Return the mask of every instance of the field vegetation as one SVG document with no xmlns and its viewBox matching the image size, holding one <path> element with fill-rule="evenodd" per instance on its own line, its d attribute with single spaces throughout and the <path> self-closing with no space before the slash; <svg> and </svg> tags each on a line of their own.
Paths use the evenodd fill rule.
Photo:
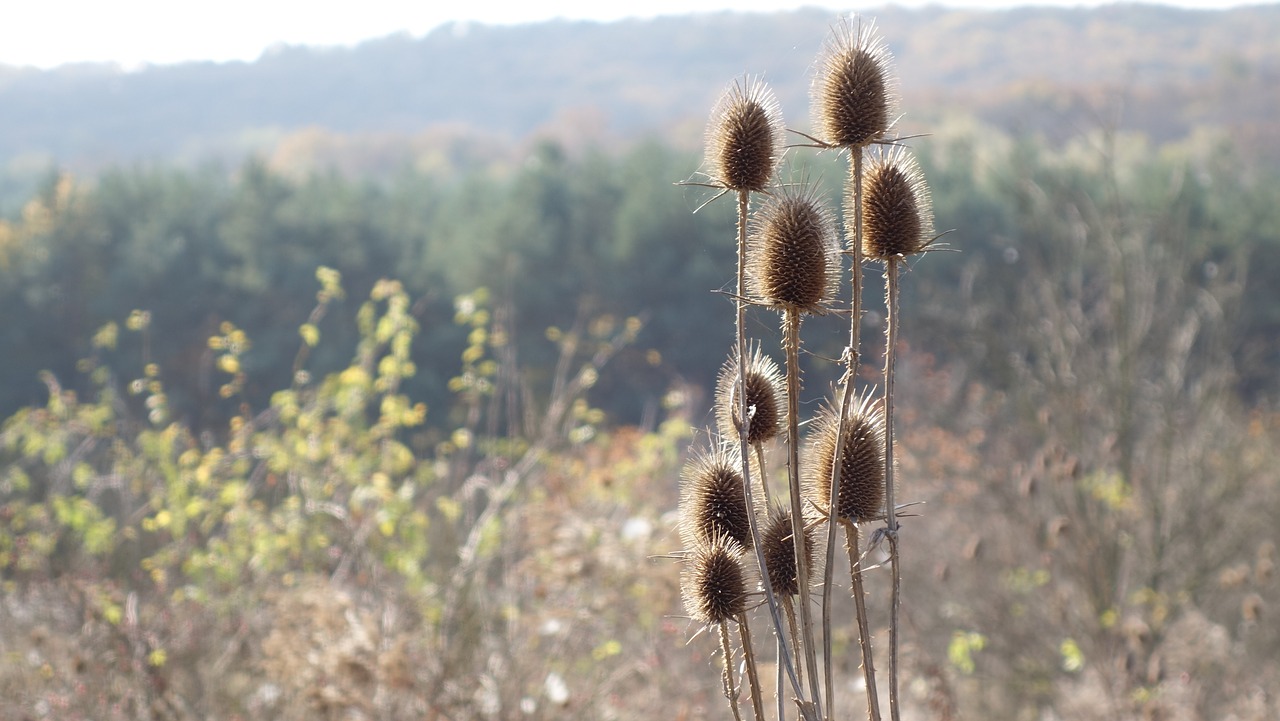
<svg viewBox="0 0 1280 721">
<path fill-rule="evenodd" d="M 160 163 L 82 174 L 51 172 L 0 221 L 0 717 L 20 719 L 391 719 L 726 718 L 716 634 L 695 635 L 680 595 L 679 475 L 712 426 L 715 379 L 734 338 L 735 207 L 724 200 L 692 214 L 714 192 L 677 184 L 700 167 L 696 153 L 664 139 L 589 148 L 543 135 L 513 150 L 474 149 L 438 164 L 369 177 L 248 160 L 234 171 Z M 1257 720 L 1280 718 L 1280 583 L 1275 572 L 1280 510 L 1280 170 L 1246 137 L 1206 129 L 1165 143 L 1101 120 L 1053 139 L 944 116 L 912 144 L 932 191 L 935 223 L 953 252 L 905 264 L 895 394 L 897 471 L 911 514 L 903 523 L 901 687 L 904 718 Z M 831 315 L 805 319 L 803 409 L 817 409 L 843 372 L 849 319 Z M 858 626 L 836 624 L 831 650 L 842 697 L 862 698 Z M 883 351 L 885 308 L 869 300 L 860 340 L 868 358 Z M 843 169 L 830 152 L 812 158 L 806 173 L 829 179 L 835 208 Z M 847 559 L 834 575 L 837 620 L 854 618 Z M 888 635 L 887 606 L 871 603 L 868 626 L 878 643 Z M 775 318 L 748 323 L 751 336 L 777 343 Z M 865 571 L 871 594 L 885 595 L 887 568 Z M 772 639 L 763 639 L 761 678 L 773 679 Z M 877 363 L 862 363 L 861 382 L 884 383 Z M 867 273 L 866 299 L 883 297 L 878 274 Z M 767 629 L 767 609 L 751 606 L 752 624 Z M 787 475 L 776 446 L 769 476 Z"/>
</svg>

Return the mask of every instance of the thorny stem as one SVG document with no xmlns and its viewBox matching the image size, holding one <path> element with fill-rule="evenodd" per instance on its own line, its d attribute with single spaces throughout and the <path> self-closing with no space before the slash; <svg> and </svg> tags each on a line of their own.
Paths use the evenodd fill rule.
<svg viewBox="0 0 1280 721">
<path fill-rule="evenodd" d="M 863 656 L 863 667 L 868 705 L 868 718 L 872 721 L 879 721 L 881 717 L 875 675 L 874 656 L 872 652 L 864 590 L 861 555 L 859 550 L 858 529 L 854 522 L 842 521 L 845 529 L 846 541 L 846 548 L 850 562 L 852 591 L 855 603 L 859 632 L 859 640 Z"/>
<path fill-rule="evenodd" d="M 783 665 L 780 663 L 776 663 L 776 675 L 775 698 L 777 706 L 777 714 L 778 721 L 784 721 L 786 717 L 786 710 L 784 697 L 782 691 L 783 687 L 784 673 Z M 776 636 L 777 654 L 777 658 L 781 659 L 785 652 L 785 639 L 780 635 Z"/>
<path fill-rule="evenodd" d="M 800 627 L 812 701 L 816 703 L 820 697 L 818 672 L 810 606 L 809 566 L 799 473 L 798 399 L 799 391 L 799 363 L 798 359 L 800 315 L 796 308 L 788 308 L 785 312 L 783 325 L 785 338 L 788 411 L 787 415 L 788 431 L 787 438 L 789 483 L 793 548 L 795 553 L 797 581 L 800 604 Z"/>
<path fill-rule="evenodd" d="M 889 696 L 890 714 L 892 721 L 899 721 L 898 672 L 900 590 L 901 580 L 898 540 L 898 525 L 894 493 L 893 406 L 894 370 L 895 352 L 898 327 L 898 275 L 900 258 L 889 258 L 886 262 L 885 276 L 887 281 L 886 296 L 887 321 L 884 376 L 885 386 L 885 439 L 886 465 L 885 469 L 887 534 L 892 575 L 889 639 Z"/>
<path fill-rule="evenodd" d="M 742 643 L 753 710 L 757 721 L 765 721 L 760 682 L 752 643 L 750 630 L 747 616 L 745 612 L 738 616 L 737 620 Z"/>
<path fill-rule="evenodd" d="M 746 366 L 745 305 L 746 288 L 745 275 L 749 191 L 739 191 L 736 318 L 735 329 L 738 363 L 739 438 L 745 501 L 749 509 L 748 520 L 757 562 L 762 578 L 766 580 L 762 585 L 775 633 L 780 640 L 785 637 L 778 601 L 772 591 L 762 545 L 751 480 L 747 438 L 749 430 L 747 410 L 745 371 Z M 801 701 L 804 695 L 790 654 L 785 643 L 779 643 L 778 665 L 785 668 L 794 692 Z M 778 694 L 781 699 L 781 685 Z M 807 707 L 801 703 L 802 710 Z"/>
<path fill-rule="evenodd" d="M 782 598 L 782 603 L 789 627 L 790 637 L 796 658 L 801 656 L 800 640 L 793 599 L 789 596 Z M 800 674 L 802 684 L 803 682 L 803 666 L 797 669 Z"/>
<path fill-rule="evenodd" d="M 768 489 L 764 454 L 763 443 L 758 442 L 754 445 L 757 461 L 757 465 L 764 497 L 763 501 L 767 508 L 770 501 L 770 495 Z"/>
<path fill-rule="evenodd" d="M 733 651 L 730 640 L 727 621 L 721 621 L 719 625 L 721 646 L 724 665 L 722 682 L 724 686 L 724 692 L 730 703 L 735 721 L 742 721 L 739 708 L 738 697 L 734 682 L 733 665 Z"/>
<path fill-rule="evenodd" d="M 831 596 L 833 585 L 836 528 L 835 524 L 840 475 L 843 465 L 845 424 L 854 391 L 860 357 L 861 286 L 862 270 L 862 184 L 863 152 L 861 148 L 851 150 L 853 166 L 849 180 L 854 196 L 854 238 L 852 244 L 850 339 L 845 354 L 846 371 L 841 381 L 843 388 L 836 433 L 836 445 L 833 455 L 828 509 L 824 509 L 828 518 L 822 603 L 823 642 L 827 713 L 829 718 L 834 718 L 834 688 L 831 643 Z M 864 667 L 870 665 L 871 648 L 869 642 L 862 645 Z M 860 638 L 869 634 L 862 624 L 865 616 L 859 616 Z M 873 714 L 869 695 L 869 717 L 878 719 L 878 701 Z"/>
</svg>

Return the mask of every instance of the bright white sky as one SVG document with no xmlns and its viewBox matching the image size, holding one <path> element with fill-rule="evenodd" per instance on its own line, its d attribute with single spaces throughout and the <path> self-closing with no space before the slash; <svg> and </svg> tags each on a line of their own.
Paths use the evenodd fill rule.
<svg viewBox="0 0 1280 721">
<path fill-rule="evenodd" d="M 603 20 L 721 10 L 766 11 L 811 6 L 827 7 L 834 11 L 849 10 L 849 5 L 828 0 L 795 1 L 781 0 L 368 0 L 344 3 L 302 0 L 7 0 L 0 29 L 0 64 L 47 68 L 70 62 L 113 61 L 127 67 L 195 60 L 253 60 L 274 44 L 348 45 L 402 31 L 419 37 L 445 22 L 465 20 L 501 24 L 563 18 Z M 1101 5 L 1103 0 L 932 0 L 933 4 L 994 8 L 1022 5 Z M 1168 4 L 1190 7 L 1219 8 L 1247 4 L 1238 0 L 1164 0 Z M 896 0 L 898 5 L 915 6 L 929 4 L 931 0 Z M 880 7 L 884 2 L 858 3 L 859 8 Z"/>
</svg>

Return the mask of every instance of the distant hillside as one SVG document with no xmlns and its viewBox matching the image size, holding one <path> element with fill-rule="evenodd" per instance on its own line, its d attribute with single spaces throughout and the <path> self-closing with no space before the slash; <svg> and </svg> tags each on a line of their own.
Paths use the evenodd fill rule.
<svg viewBox="0 0 1280 721">
<path fill-rule="evenodd" d="M 512 27 L 453 25 L 421 37 L 393 36 L 345 49 L 284 48 L 251 63 L 193 63 L 126 73 L 107 65 L 71 66 L 47 72 L 0 67 L 0 168 L 41 159 L 81 168 L 151 158 L 197 158 L 268 146 L 303 128 L 340 134 L 413 135 L 444 124 L 514 138 L 558 122 L 592 122 L 616 136 L 627 137 L 681 126 L 690 135 L 724 84 L 745 72 L 764 73 L 777 89 L 790 126 L 806 127 L 809 68 L 835 17 L 822 10 L 774 14 L 727 13 L 604 24 L 560 21 Z M 1005 128 L 1059 136 L 1121 109 L 1116 121 L 1162 140 L 1181 137 L 1200 124 L 1226 125 L 1259 138 L 1280 138 L 1274 117 L 1280 96 L 1280 4 L 1223 11 L 1191 11 L 1144 5 L 1120 5 L 1091 10 L 1034 8 L 999 12 L 887 8 L 863 13 L 876 19 L 894 52 L 910 119 L 968 112 Z"/>
</svg>

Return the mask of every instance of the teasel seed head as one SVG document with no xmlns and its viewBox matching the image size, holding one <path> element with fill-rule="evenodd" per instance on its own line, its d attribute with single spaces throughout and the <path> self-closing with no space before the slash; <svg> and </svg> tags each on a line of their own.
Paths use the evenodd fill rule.
<svg viewBox="0 0 1280 721">
<path fill-rule="evenodd" d="M 763 353 L 756 343 L 745 364 L 745 390 L 747 410 L 747 441 L 751 444 L 764 443 L 778 436 L 783 430 L 782 422 L 786 403 L 784 377 L 777 363 Z M 720 369 L 716 387 L 715 406 L 718 430 L 724 439 L 739 439 L 741 431 L 741 408 L 738 396 L 739 384 L 739 365 L 736 347 Z"/>
<path fill-rule="evenodd" d="M 818 71 L 812 86 L 812 103 L 815 132 L 819 140 L 832 146 L 848 148 L 861 148 L 883 138 L 892 124 L 895 103 L 890 54 L 883 40 L 875 30 L 874 23 L 846 19 L 833 32 L 817 62 Z"/>
<path fill-rule="evenodd" d="M 708 625 L 717 624 L 733 619 L 746 610 L 748 588 L 746 571 L 742 563 L 743 547 L 727 536 L 718 536 L 699 543 L 690 550 L 682 576 L 682 591 L 686 610 L 695 621 Z"/>
<path fill-rule="evenodd" d="M 747 549 L 751 548 L 750 518 L 753 511 L 747 504 L 742 474 L 741 458 L 737 445 L 730 443 L 718 443 L 710 452 L 694 454 L 681 471 L 681 496 L 679 504 L 680 532 L 687 549 L 721 536 L 728 537 Z M 764 497 L 759 475 L 753 463 L 751 470 L 754 499 Z"/>
<path fill-rule="evenodd" d="M 883 411 L 869 394 L 864 394 L 850 409 L 843 428 L 844 444 L 839 475 L 835 518 L 856 523 L 871 521 L 882 516 L 885 497 L 885 424 Z M 830 507 L 831 479 L 839 432 L 839 404 L 827 406 L 815 420 L 815 429 L 810 438 L 810 477 L 807 484 L 808 495 L 816 506 L 824 511 Z"/>
<path fill-rule="evenodd" d="M 748 76 L 730 85 L 713 108 L 706 132 L 706 152 L 705 165 L 712 184 L 736 191 L 763 191 L 769 186 L 784 152 L 785 131 L 779 105 L 771 89 L 761 79 Z"/>
<path fill-rule="evenodd" d="M 924 251 L 934 239 L 932 208 L 929 190 L 923 174 L 913 156 L 903 147 L 897 146 L 871 155 L 864 171 L 863 210 L 864 217 L 863 256 L 873 260 L 887 260 L 891 258 L 901 258 Z M 851 197 L 846 200 L 850 206 L 853 202 Z"/>
<path fill-rule="evenodd" d="M 775 505 L 770 511 L 761 529 L 761 544 L 773 594 L 787 596 L 799 594 L 800 587 L 797 581 L 797 570 L 790 509 Z M 809 578 L 815 573 L 815 533 L 806 525 L 803 535 Z"/>
<path fill-rule="evenodd" d="M 815 187 L 803 185 L 779 188 L 753 216 L 748 241 L 746 270 L 749 290 L 756 301 L 783 310 L 794 310 L 802 314 L 823 314 L 839 288 L 840 258 L 833 213 L 819 198 Z"/>
</svg>

